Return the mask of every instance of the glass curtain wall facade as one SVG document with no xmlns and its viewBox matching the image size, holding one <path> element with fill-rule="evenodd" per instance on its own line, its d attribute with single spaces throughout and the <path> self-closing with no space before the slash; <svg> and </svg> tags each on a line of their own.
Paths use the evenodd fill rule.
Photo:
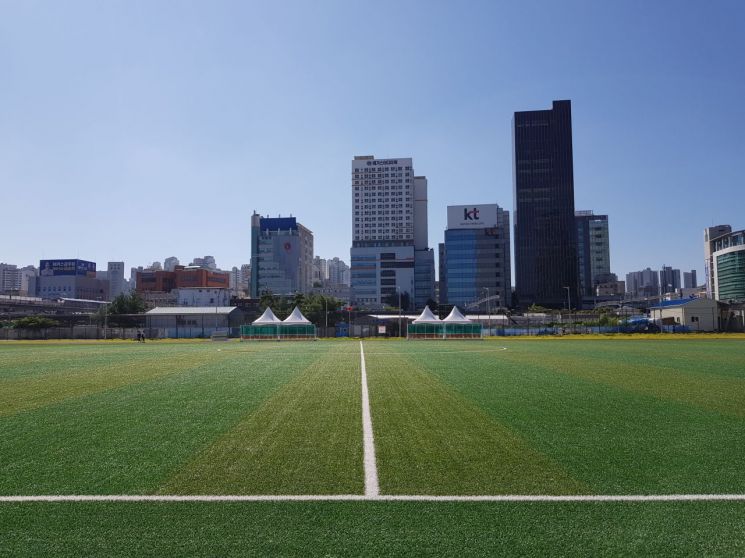
<svg viewBox="0 0 745 558">
<path fill-rule="evenodd" d="M 740 302 L 745 301 L 745 247 L 741 250 L 717 256 L 718 286 L 719 296 L 720 300 L 727 301 L 731 300 Z"/>
<path fill-rule="evenodd" d="M 509 250 L 509 223 L 503 227 L 472 229 L 449 229 L 445 231 L 444 249 L 445 299 L 441 289 L 441 302 L 456 305 L 462 308 L 487 297 L 499 296 L 499 300 L 490 303 L 492 307 L 511 305 L 511 272 Z M 506 220 L 508 214 L 504 212 Z"/>
<path fill-rule="evenodd" d="M 713 227 L 704 228 L 704 253 L 705 257 L 704 268 L 707 296 L 711 298 L 715 298 L 715 292 L 714 263 L 713 254 L 716 249 L 715 244 L 720 237 L 730 234 L 733 228 L 729 225 L 718 225 Z"/>
<path fill-rule="evenodd" d="M 713 242 L 713 247 L 715 294 L 716 299 L 725 302 L 745 302 L 745 230 L 741 230 L 716 238 Z"/>
<path fill-rule="evenodd" d="M 446 304 L 448 299 L 447 292 L 447 281 L 445 247 L 445 243 L 438 243 L 438 278 L 439 282 L 438 297 L 438 304 Z"/>
<path fill-rule="evenodd" d="M 288 295 L 309 292 L 312 286 L 313 266 L 313 234 L 293 217 L 265 218 L 256 214 L 252 216 L 251 263 L 251 296 L 258 299 L 264 292 L 279 295 Z"/>
<path fill-rule="evenodd" d="M 533 304 L 560 308 L 566 304 L 568 286 L 574 302 L 579 300 L 578 262 L 574 199 L 571 104 L 568 100 L 554 101 L 551 110 L 515 112 L 513 124 L 514 173 L 514 210 L 516 289 L 521 307 Z"/>
</svg>

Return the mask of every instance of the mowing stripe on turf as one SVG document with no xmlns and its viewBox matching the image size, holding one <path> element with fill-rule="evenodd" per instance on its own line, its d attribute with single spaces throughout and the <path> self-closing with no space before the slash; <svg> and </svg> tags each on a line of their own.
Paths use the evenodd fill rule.
<svg viewBox="0 0 745 558">
<path fill-rule="evenodd" d="M 159 353 L 135 354 L 133 358 L 122 352 L 110 351 L 103 359 L 91 364 L 78 354 L 64 358 L 60 357 L 43 364 L 44 373 L 33 374 L 28 377 L 10 377 L 0 376 L 0 417 L 13 415 L 18 413 L 63 403 L 67 401 L 102 393 L 111 390 L 154 381 L 168 376 L 181 374 L 185 371 L 196 368 L 209 362 L 209 355 L 189 353 L 180 355 L 169 355 L 167 360 Z"/>
<path fill-rule="evenodd" d="M 362 341 L 360 341 L 361 377 L 362 407 L 363 443 L 365 482 L 365 496 L 377 496 L 379 493 L 379 487 L 376 463 L 374 440 L 369 398 L 364 351 Z"/>
<path fill-rule="evenodd" d="M 356 494 L 336 495 L 316 495 L 72 495 L 0 496 L 0 503 L 41 502 L 263 502 L 312 501 L 372 501 L 461 502 L 674 502 L 697 501 L 745 501 L 745 494 L 671 494 L 611 495 L 450 495 L 360 495 Z"/>
<path fill-rule="evenodd" d="M 323 354 L 315 356 L 304 370 L 240 420 L 167 476 L 155 491 L 164 494 L 324 494 L 364 494 L 363 463 L 363 441 L 360 435 L 361 399 L 360 390 L 359 353 L 339 351 L 340 346 L 329 344 Z M 304 351 L 304 345 L 289 345 L 282 350 L 287 352 Z"/>
<path fill-rule="evenodd" d="M 553 461 L 519 435 L 400 352 L 366 358 L 371 404 L 375 405 L 375 433 L 380 487 L 384 494 L 461 495 L 484 494 L 590 494 L 599 492 L 575 479 L 559 464 Z M 397 347 L 402 351 L 414 346 L 401 344 Z"/>
<path fill-rule="evenodd" d="M 587 484 L 587 489 L 567 492 L 595 494 L 743 493 L 745 486 L 742 464 L 745 460 L 745 450 L 741 443 L 744 423 L 742 418 L 695 407 L 637 391 L 639 385 L 651 385 L 657 376 L 656 359 L 663 364 L 668 355 L 676 355 L 671 344 L 664 350 L 648 343 L 563 342 L 511 343 L 510 350 L 497 356 L 466 354 L 451 357 L 434 353 L 438 346 L 444 348 L 445 343 L 432 344 L 432 356 L 417 355 L 411 359 L 476 404 L 496 420 L 519 434 L 533 447 L 561 465 L 572 477 Z M 640 372 L 629 366 L 624 370 L 615 367 L 624 362 L 622 352 L 614 353 L 610 348 L 623 346 L 628 356 L 636 358 L 648 354 L 648 366 Z M 368 356 L 372 400 L 376 407 L 376 432 L 379 457 L 384 458 L 378 417 L 373 357 Z M 682 376 L 706 366 L 706 352 L 679 369 Z M 697 387 L 701 397 L 716 398 L 715 385 L 701 381 Z M 659 382 L 662 389 L 676 389 L 693 397 L 692 390 L 670 386 L 674 380 L 662 378 Z M 738 358 L 734 358 L 729 366 L 718 366 L 723 374 L 737 375 Z M 537 494 L 566 494 L 549 486 Z M 500 493 L 497 489 L 472 491 L 473 494 Z M 599 364 L 602 354 L 608 357 L 607 370 Z M 590 374 L 615 382 L 588 380 Z M 386 491 L 385 475 L 381 465 L 381 487 Z M 737 398 L 735 394 L 722 394 L 720 400 Z M 510 493 L 533 492 L 519 488 Z"/>
</svg>

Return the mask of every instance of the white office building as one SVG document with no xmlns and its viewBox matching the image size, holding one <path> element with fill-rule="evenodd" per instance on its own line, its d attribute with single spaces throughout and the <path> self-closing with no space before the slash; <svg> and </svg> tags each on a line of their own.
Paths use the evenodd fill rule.
<svg viewBox="0 0 745 558">
<path fill-rule="evenodd" d="M 222 288 L 192 287 L 183 288 L 176 289 L 177 302 L 177 306 L 205 307 L 211 307 L 228 306 L 230 302 L 230 289 Z"/>
<path fill-rule="evenodd" d="M 351 250 L 351 296 L 353 304 L 376 310 L 387 305 L 396 306 L 398 298 L 408 299 L 410 308 L 422 308 L 430 298 L 434 298 L 434 253 L 428 246 L 427 199 L 427 177 L 415 176 L 411 157 L 376 160 L 373 156 L 356 156 L 352 162 L 352 220 L 353 244 Z"/>
<path fill-rule="evenodd" d="M 23 268 L 18 268 L 18 266 L 13 264 L 0 263 L 0 294 L 6 294 L 26 296 L 35 296 L 35 280 L 37 273 L 35 266 L 27 266 Z"/>
<path fill-rule="evenodd" d="M 171 256 L 166 258 L 163 263 L 163 267 L 165 271 L 175 271 L 176 266 L 180 265 L 179 259 L 175 256 Z"/>
<path fill-rule="evenodd" d="M 112 300 L 124 292 L 125 292 L 126 288 L 124 277 L 124 262 L 108 262 L 107 271 L 107 278 L 109 282 L 109 298 Z"/>
</svg>

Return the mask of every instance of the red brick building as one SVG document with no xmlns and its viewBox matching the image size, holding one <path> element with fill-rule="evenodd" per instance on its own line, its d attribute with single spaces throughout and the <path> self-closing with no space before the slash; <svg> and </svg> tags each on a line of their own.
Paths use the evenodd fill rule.
<svg viewBox="0 0 745 558">
<path fill-rule="evenodd" d="M 141 292 L 169 292 L 174 289 L 192 287 L 229 288 L 229 272 L 208 270 L 203 268 L 176 266 L 175 271 L 144 271 L 136 273 L 136 291 Z"/>
</svg>

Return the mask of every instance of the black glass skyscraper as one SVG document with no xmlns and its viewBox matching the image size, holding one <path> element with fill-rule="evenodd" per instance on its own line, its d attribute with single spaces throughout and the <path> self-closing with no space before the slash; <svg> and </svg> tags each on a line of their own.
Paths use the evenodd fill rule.
<svg viewBox="0 0 745 558">
<path fill-rule="evenodd" d="M 574 197 L 571 104 L 569 100 L 553 101 L 553 108 L 549 110 L 515 112 L 513 126 L 514 166 L 514 213 L 516 288 L 519 304 L 524 307 L 533 304 L 560 308 L 567 305 L 568 286 L 572 307 L 578 307 L 579 297 L 576 229 L 574 213 Z"/>
</svg>

